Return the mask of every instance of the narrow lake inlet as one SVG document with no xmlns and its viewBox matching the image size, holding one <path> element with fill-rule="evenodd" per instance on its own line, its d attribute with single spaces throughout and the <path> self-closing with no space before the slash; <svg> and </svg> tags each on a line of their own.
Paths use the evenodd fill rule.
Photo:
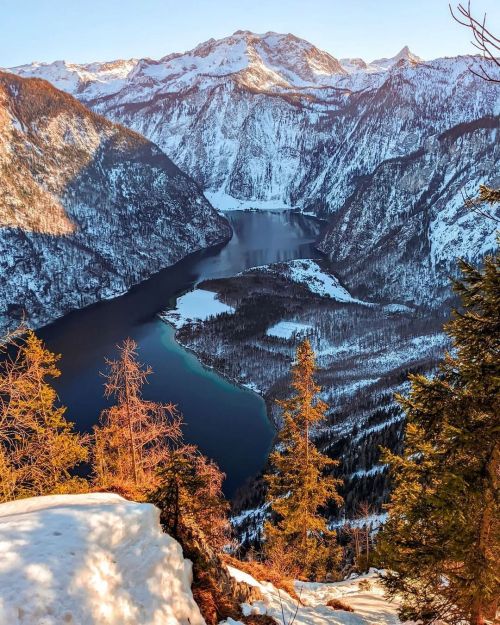
<svg viewBox="0 0 500 625">
<path fill-rule="evenodd" d="M 124 295 L 69 314 L 38 332 L 51 350 L 63 354 L 60 363 L 62 375 L 55 385 L 62 403 L 68 407 L 67 416 L 82 430 L 90 430 L 98 420 L 100 411 L 108 404 L 103 396 L 103 378 L 101 374 L 105 369 L 105 358 L 116 358 L 116 344 L 129 336 L 138 343 L 140 361 L 154 368 L 143 395 L 150 400 L 175 403 L 183 415 L 185 440 L 198 445 L 205 454 L 216 461 L 226 474 L 225 491 L 228 497 L 250 477 L 260 471 L 265 463 L 274 434 L 273 429 L 267 418 L 264 401 L 255 393 L 232 384 L 204 366 L 194 356 L 175 341 L 174 329 L 159 319 L 158 313 L 175 305 L 176 298 L 202 280 L 233 275 L 250 267 L 298 258 L 310 258 L 319 256 L 313 245 L 321 226 L 316 219 L 288 211 L 243 212 L 236 211 L 226 214 L 233 228 L 233 237 L 226 245 L 196 253 L 136 286 Z"/>
</svg>

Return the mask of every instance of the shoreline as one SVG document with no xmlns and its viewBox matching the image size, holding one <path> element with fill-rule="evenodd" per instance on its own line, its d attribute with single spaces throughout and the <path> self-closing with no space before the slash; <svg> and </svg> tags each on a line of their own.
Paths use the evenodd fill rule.
<svg viewBox="0 0 500 625">
<path fill-rule="evenodd" d="M 83 311 L 98 307 L 109 302 L 131 294 L 137 289 L 149 281 L 152 280 L 164 271 L 169 269 L 173 269 L 181 263 L 186 261 L 196 254 L 200 254 L 212 250 L 214 250 L 220 246 L 224 247 L 228 244 L 233 235 L 232 228 L 228 222 L 231 232 L 231 236 L 207 247 L 202 247 L 191 252 L 180 258 L 173 263 L 164 266 L 160 269 L 154 271 L 138 281 L 133 283 L 127 288 L 111 295 L 102 297 L 95 301 L 78 308 L 73 308 L 49 320 L 40 323 L 30 324 L 27 327 L 34 330 L 50 330 L 51 326 L 60 322 L 65 318 L 75 315 Z M 9 332 L 9 327 L 4 328 L 0 325 L 0 332 Z"/>
<path fill-rule="evenodd" d="M 263 400 L 266 406 L 266 414 L 269 422 L 273 429 L 277 432 L 276 425 L 270 417 L 268 409 L 268 399 L 265 393 L 245 385 L 238 380 L 229 376 L 212 365 L 204 361 L 196 351 L 179 340 L 178 335 L 178 329 L 171 322 L 164 318 L 159 312 L 157 316 L 162 322 L 174 329 L 174 339 L 178 345 L 187 352 L 193 355 L 202 366 L 209 371 L 216 373 L 220 378 L 238 388 L 256 395 Z M 191 291 L 187 291 L 179 296 L 181 296 Z"/>
</svg>

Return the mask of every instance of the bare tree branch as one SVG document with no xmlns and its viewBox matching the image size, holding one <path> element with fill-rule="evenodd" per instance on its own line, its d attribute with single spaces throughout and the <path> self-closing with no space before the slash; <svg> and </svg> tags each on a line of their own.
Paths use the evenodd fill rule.
<svg viewBox="0 0 500 625">
<path fill-rule="evenodd" d="M 471 10 L 471 5 L 470 0 L 465 7 L 462 3 L 457 5 L 455 11 L 449 3 L 450 12 L 454 20 L 461 25 L 471 30 L 473 37 L 472 44 L 482 55 L 482 57 L 500 67 L 500 39 L 495 36 L 486 26 L 486 12 L 481 22 L 473 16 Z M 489 82 L 496 83 L 500 83 L 500 79 L 494 77 L 482 66 L 479 71 L 470 68 L 471 73 L 480 78 Z"/>
</svg>

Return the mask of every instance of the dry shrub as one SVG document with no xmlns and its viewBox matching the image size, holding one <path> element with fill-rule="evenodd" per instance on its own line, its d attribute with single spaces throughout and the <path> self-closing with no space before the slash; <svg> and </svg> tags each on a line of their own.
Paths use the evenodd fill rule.
<svg viewBox="0 0 500 625">
<path fill-rule="evenodd" d="M 337 610 L 341 610 L 349 612 L 354 612 L 354 609 L 349 605 L 342 601 L 338 599 L 330 599 L 327 603 L 326 605 L 331 608 Z"/>
<path fill-rule="evenodd" d="M 192 587 L 193 596 L 207 625 L 216 625 L 220 622 L 229 618 L 236 620 L 241 620 L 241 608 L 231 595 L 224 591 L 210 570 L 199 570 L 199 566 L 193 566 L 194 577 Z"/>
<path fill-rule="evenodd" d="M 241 561 L 225 554 L 224 559 L 227 564 L 244 572 L 250 575 L 260 582 L 270 582 L 278 589 L 285 590 L 295 601 L 301 601 L 295 589 L 293 580 L 289 578 L 285 577 L 267 564 L 254 561 Z"/>
<path fill-rule="evenodd" d="M 372 583 L 367 579 L 362 579 L 358 584 L 359 590 L 366 592 L 370 591 L 372 588 Z"/>
</svg>

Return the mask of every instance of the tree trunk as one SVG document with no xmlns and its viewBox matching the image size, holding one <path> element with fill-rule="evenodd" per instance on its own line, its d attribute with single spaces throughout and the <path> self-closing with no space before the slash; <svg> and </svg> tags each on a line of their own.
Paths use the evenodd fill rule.
<svg viewBox="0 0 500 625">
<path fill-rule="evenodd" d="M 495 494 L 498 490 L 498 475 L 500 471 L 500 444 L 495 444 L 491 457 L 487 465 L 487 474 L 489 483 L 484 493 L 484 507 L 481 522 L 477 548 L 483 559 L 485 566 L 489 566 L 492 558 L 491 554 L 493 537 L 492 533 L 494 522 L 493 513 L 495 506 Z M 486 616 L 484 615 L 487 608 L 484 597 L 477 597 L 473 605 L 471 612 L 473 625 L 484 625 Z M 495 610 L 498 599 L 493 598 L 493 604 L 490 609 Z"/>
<path fill-rule="evenodd" d="M 482 603 L 481 601 L 477 601 L 474 605 L 472 609 L 471 620 L 471 625 L 485 625 L 485 620 Z"/>
<path fill-rule="evenodd" d="M 125 378 L 126 408 L 126 412 L 128 424 L 130 444 L 132 460 L 132 465 L 134 478 L 134 482 L 137 487 L 138 484 L 138 475 L 136 453 L 131 416 L 130 412 L 130 408 L 129 387 L 128 378 L 126 374 Z"/>
</svg>

